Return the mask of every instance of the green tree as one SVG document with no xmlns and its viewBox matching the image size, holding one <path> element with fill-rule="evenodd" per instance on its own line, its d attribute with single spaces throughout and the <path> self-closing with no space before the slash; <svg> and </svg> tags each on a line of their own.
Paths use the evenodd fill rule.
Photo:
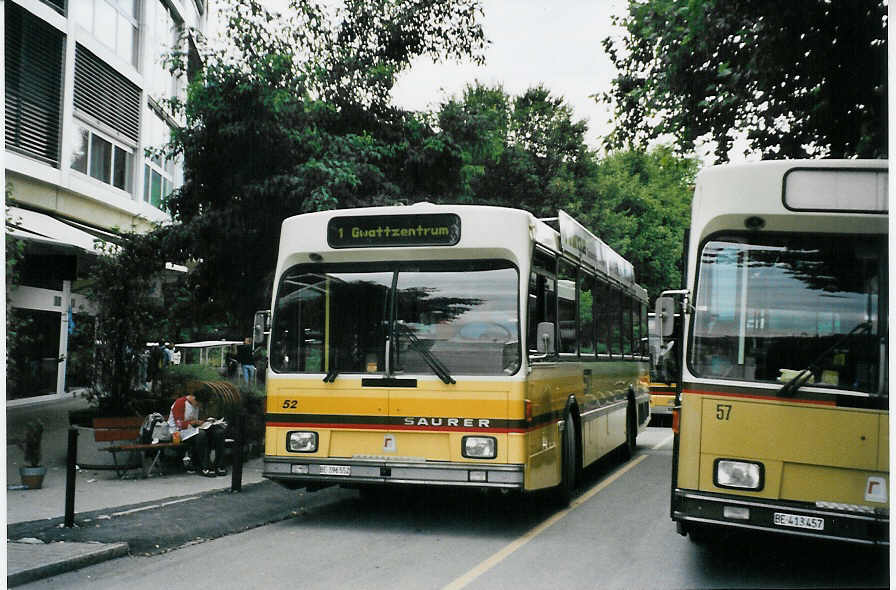
<svg viewBox="0 0 896 590">
<path fill-rule="evenodd" d="M 170 103 L 183 114 L 186 125 L 174 133 L 167 155 L 185 158 L 185 184 L 165 202 L 176 223 L 162 230 L 167 250 L 177 259 L 198 261 L 190 278 L 196 297 L 212 315 L 240 328 L 240 335 L 248 334 L 254 311 L 268 306 L 281 220 L 298 213 L 342 207 L 391 203 L 418 198 L 430 190 L 445 190 L 443 179 L 459 171 L 459 157 L 450 144 L 441 141 L 426 119 L 391 107 L 388 97 L 396 76 L 416 56 L 481 59 L 484 39 L 477 19 L 481 12 L 477 0 L 349 0 L 331 16 L 316 2 L 294 1 L 286 17 L 278 21 L 255 0 L 238 0 L 227 8 L 226 48 L 206 51 L 203 70 L 190 83 L 186 103 Z M 175 71 L 186 72 L 187 61 L 175 54 L 171 63 Z"/>
<path fill-rule="evenodd" d="M 453 146 L 459 155 L 460 167 L 458 183 L 440 195 L 448 201 L 459 203 L 471 203 L 476 198 L 481 183 L 489 169 L 498 166 L 508 143 L 508 134 L 511 109 L 510 98 L 500 86 L 490 87 L 478 83 L 466 86 L 461 98 L 449 100 L 442 104 L 436 116 L 437 126 L 441 131 L 442 141 Z"/>
<path fill-rule="evenodd" d="M 587 127 L 583 120 L 575 120 L 571 109 L 562 98 L 554 96 L 544 86 L 536 86 L 516 97 L 511 97 L 500 86 L 488 87 L 477 83 L 467 87 L 462 98 L 448 101 L 440 108 L 438 125 L 447 141 L 458 147 L 463 163 L 457 201 L 523 208 L 540 217 L 556 216 L 557 210 L 575 194 L 577 185 L 587 176 L 594 157 L 583 140 Z"/>
<path fill-rule="evenodd" d="M 25 242 L 5 233 L 5 256 L 6 326 L 6 381 L 8 390 L 14 394 L 20 389 L 23 379 L 23 369 L 17 360 L 19 357 L 18 350 L 28 346 L 27 329 L 31 323 L 30 319 L 24 314 L 12 306 L 12 292 L 19 286 L 21 271 L 21 266 L 25 256 Z M 14 228 L 21 222 L 12 215 L 7 207 L 5 211 L 5 223 L 7 228 Z M 7 184 L 5 188 L 6 200 L 9 201 L 12 196 L 12 184 Z"/>
<path fill-rule="evenodd" d="M 445 141 L 459 151 L 463 162 L 461 180 L 456 193 L 444 196 L 451 202 L 465 202 L 522 208 L 539 217 L 554 217 L 559 209 L 567 211 L 636 266 L 638 282 L 646 287 L 651 297 L 668 288 L 677 288 L 680 283 L 682 238 L 689 221 L 691 196 L 698 163 L 694 160 L 677 156 L 670 148 L 660 147 L 648 153 L 640 150 L 617 151 L 601 159 L 583 143 L 587 123 L 575 120 L 570 107 L 543 87 L 534 87 L 518 97 L 509 96 L 502 88 L 473 84 L 465 89 L 463 96 L 444 102 L 438 114 L 438 124 Z"/>
<path fill-rule="evenodd" d="M 87 274 L 87 294 L 97 307 L 97 324 L 93 388 L 89 397 L 104 412 L 114 415 L 127 413 L 134 398 L 132 394 L 141 362 L 140 357 L 148 340 L 160 337 L 159 319 L 165 316 L 160 290 L 160 282 L 164 268 L 164 259 L 159 257 L 160 248 L 156 236 L 123 232 L 119 244 L 101 243 L 103 253 L 93 261 Z"/>
<path fill-rule="evenodd" d="M 597 235 L 635 265 L 637 282 L 646 288 L 652 301 L 662 290 L 679 287 L 682 272 L 681 257 L 684 232 L 690 221 L 690 207 L 694 181 L 698 165 L 696 160 L 677 157 L 670 148 L 660 147 L 647 152 L 632 150 L 612 153 L 598 163 L 593 175 L 580 194 L 576 203 L 571 204 L 568 210 L 586 224 Z"/>
<path fill-rule="evenodd" d="M 771 3 L 763 0 L 629 0 L 628 14 L 615 20 L 626 30 L 621 41 L 605 40 L 603 44 L 618 72 L 610 91 L 600 97 L 615 106 L 616 128 L 607 139 L 608 147 L 646 146 L 651 140 L 671 136 L 679 153 L 692 153 L 697 141 L 714 141 L 716 161 L 725 162 L 738 134 L 746 133 L 749 149 L 767 158 L 826 157 L 884 157 L 887 152 L 887 58 L 886 3 L 882 0 L 812 0 L 800 2 Z"/>
</svg>

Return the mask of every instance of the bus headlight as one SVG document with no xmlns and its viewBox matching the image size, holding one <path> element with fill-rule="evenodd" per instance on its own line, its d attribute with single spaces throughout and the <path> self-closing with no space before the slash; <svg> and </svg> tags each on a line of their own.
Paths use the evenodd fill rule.
<svg viewBox="0 0 896 590">
<path fill-rule="evenodd" d="M 462 454 L 465 458 L 488 459 L 492 459 L 496 457 L 497 453 L 497 443 L 496 438 L 492 437 L 470 436 L 464 436 L 462 440 Z"/>
<path fill-rule="evenodd" d="M 716 459 L 714 467 L 714 483 L 717 487 L 752 490 L 761 490 L 764 484 L 764 469 L 762 463 L 749 462 L 727 459 Z"/>
<path fill-rule="evenodd" d="M 316 452 L 318 447 L 318 433 L 309 431 L 295 431 L 287 433 L 287 450 L 291 452 L 296 452 L 307 453 Z"/>
</svg>

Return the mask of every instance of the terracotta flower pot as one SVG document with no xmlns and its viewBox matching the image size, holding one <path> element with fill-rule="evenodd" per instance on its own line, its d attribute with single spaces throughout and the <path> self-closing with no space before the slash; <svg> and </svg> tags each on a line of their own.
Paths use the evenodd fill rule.
<svg viewBox="0 0 896 590">
<path fill-rule="evenodd" d="M 42 486 L 43 480 L 48 468 L 44 466 L 39 466 L 35 467 L 19 467 L 21 483 L 29 489 L 40 489 Z"/>
</svg>

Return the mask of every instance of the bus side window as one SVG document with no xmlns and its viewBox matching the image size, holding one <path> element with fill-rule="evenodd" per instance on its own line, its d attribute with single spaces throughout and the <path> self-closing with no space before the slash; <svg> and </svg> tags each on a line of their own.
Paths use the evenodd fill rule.
<svg viewBox="0 0 896 590">
<path fill-rule="evenodd" d="M 640 356 L 647 356 L 647 334 L 644 328 L 645 324 L 646 308 L 644 303 L 634 300 L 633 303 L 633 330 L 634 328 L 633 338 L 634 354 Z"/>
<path fill-rule="evenodd" d="M 622 298 L 623 307 L 622 314 L 623 323 L 622 340 L 622 353 L 628 356 L 634 352 L 633 347 L 633 301 L 631 297 L 623 293 Z"/>
<path fill-rule="evenodd" d="M 576 279 L 576 268 L 564 260 L 560 260 L 557 295 L 558 301 L 559 335 L 558 352 L 575 354 L 577 350 L 577 340 Z"/>
<path fill-rule="evenodd" d="M 578 310 L 579 324 L 578 341 L 580 354 L 584 358 L 593 358 L 595 353 L 595 318 L 593 313 L 594 277 L 590 275 L 580 271 L 579 278 L 579 303 Z"/>
<path fill-rule="evenodd" d="M 622 354 L 622 293 L 608 286 L 606 292 L 605 307 L 609 333 L 609 351 L 612 356 L 617 357 Z"/>
<path fill-rule="evenodd" d="M 606 284 L 601 281 L 596 281 L 592 297 L 592 314 L 595 319 L 596 343 L 596 350 L 598 354 L 610 354 L 610 347 L 611 319 L 609 305 L 610 296 L 612 292 Z"/>
<path fill-rule="evenodd" d="M 537 325 L 546 321 L 554 324 L 557 306 L 556 296 L 555 257 L 544 252 L 536 250 L 533 256 L 532 270 L 529 282 L 529 299 L 527 339 L 529 356 L 542 358 L 546 355 L 538 353 Z"/>
</svg>

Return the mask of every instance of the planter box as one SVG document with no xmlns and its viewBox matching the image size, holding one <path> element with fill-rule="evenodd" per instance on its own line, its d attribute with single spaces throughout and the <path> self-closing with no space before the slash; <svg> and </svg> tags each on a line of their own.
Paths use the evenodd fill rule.
<svg viewBox="0 0 896 590">
<path fill-rule="evenodd" d="M 48 469 L 44 466 L 30 467 L 25 466 L 19 468 L 21 483 L 29 489 L 41 489 L 44 477 Z"/>
</svg>

